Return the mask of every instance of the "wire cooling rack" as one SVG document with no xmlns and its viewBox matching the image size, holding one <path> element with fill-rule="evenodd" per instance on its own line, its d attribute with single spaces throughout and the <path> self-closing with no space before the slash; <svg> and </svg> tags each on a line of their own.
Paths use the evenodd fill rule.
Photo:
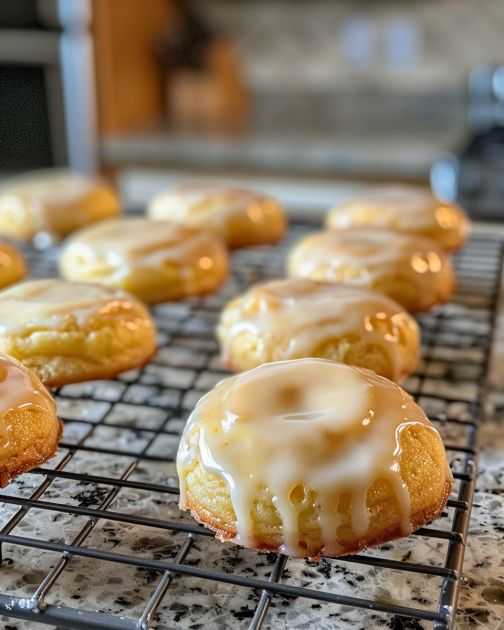
<svg viewBox="0 0 504 630">
<path fill-rule="evenodd" d="M 160 331 L 157 357 L 143 369 L 123 374 L 119 379 L 67 386 L 57 392 L 59 411 L 66 425 L 58 456 L 41 468 L 23 476 L 0 493 L 0 615 L 4 615 L 5 628 L 32 628 L 35 621 L 60 628 L 141 630 L 151 628 L 327 628 L 452 628 L 454 621 L 476 474 L 476 437 L 483 406 L 502 259 L 503 244 L 495 239 L 474 238 L 456 260 L 459 288 L 453 302 L 420 319 L 423 337 L 423 364 L 406 386 L 443 433 L 457 484 L 442 518 L 407 538 L 359 554 L 335 560 L 303 561 L 222 544 L 177 508 L 178 493 L 174 459 L 184 421 L 197 399 L 224 376 L 212 331 L 223 303 L 256 280 L 282 275 L 285 247 L 250 249 L 234 254 L 232 279 L 219 295 L 187 302 L 161 305 L 153 310 Z M 57 248 L 29 255 L 35 276 L 54 275 Z M 296 225 L 287 241 L 298 238 L 306 228 Z"/>
</svg>

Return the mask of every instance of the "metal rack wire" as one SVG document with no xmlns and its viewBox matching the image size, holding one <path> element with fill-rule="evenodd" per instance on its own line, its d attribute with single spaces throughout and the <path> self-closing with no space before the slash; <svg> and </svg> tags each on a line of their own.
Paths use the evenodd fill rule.
<svg viewBox="0 0 504 630">
<path fill-rule="evenodd" d="M 443 432 L 457 483 L 443 518 L 405 540 L 357 555 L 318 563 L 289 559 L 282 555 L 259 554 L 215 541 L 212 534 L 178 512 L 176 477 L 173 462 L 184 419 L 198 397 L 223 376 L 212 331 L 221 306 L 231 296 L 259 279 L 281 275 L 285 248 L 259 248 L 236 253 L 233 278 L 218 296 L 154 308 L 159 331 L 159 353 L 146 368 L 122 375 L 118 380 L 63 387 L 56 395 L 66 429 L 58 458 L 0 492 L 0 615 L 61 627 L 133 630 L 175 627 L 279 627 L 291 613 L 321 620 L 330 628 L 333 615 L 346 615 L 356 625 L 355 610 L 368 620 L 361 627 L 423 627 L 424 622 L 437 629 L 453 627 L 476 475 L 478 424 L 482 414 L 504 244 L 496 239 L 474 238 L 456 260 L 459 288 L 453 302 L 420 319 L 423 335 L 423 365 L 406 386 Z M 52 275 L 58 250 L 29 253 L 36 275 Z M 407 584 L 412 603 L 402 596 L 384 597 L 378 585 L 390 582 Z M 289 238 L 297 238 L 306 228 L 297 225 Z M 428 601 L 419 595 L 424 589 L 433 595 Z M 98 601 L 96 592 L 112 596 Z M 90 582 L 87 595 L 82 582 Z M 428 555 L 417 552 L 421 545 Z"/>
</svg>

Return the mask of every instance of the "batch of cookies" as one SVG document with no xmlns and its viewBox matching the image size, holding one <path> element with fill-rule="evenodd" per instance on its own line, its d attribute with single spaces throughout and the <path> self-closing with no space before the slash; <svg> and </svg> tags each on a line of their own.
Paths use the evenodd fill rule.
<svg viewBox="0 0 504 630">
<path fill-rule="evenodd" d="M 236 374 L 221 381 L 195 405 L 182 436 L 177 457 L 181 508 L 214 532 L 219 539 L 258 549 L 278 551 L 297 557 L 339 556 L 408 534 L 441 514 L 452 488 L 453 479 L 441 437 L 421 409 L 399 384 L 417 368 L 420 356 L 420 331 L 411 314 L 428 310 L 449 300 L 456 282 L 449 254 L 464 246 L 470 223 L 458 206 L 441 202 L 425 190 L 400 185 L 369 189 L 330 210 L 325 230 L 306 236 L 290 249 L 285 277 L 252 286 L 224 307 L 216 331 L 225 367 Z M 55 454 L 62 428 L 48 389 L 86 380 L 107 379 L 147 363 L 156 353 L 156 328 L 147 305 L 216 292 L 226 281 L 231 266 L 230 249 L 276 243 L 284 237 L 287 223 L 281 204 L 266 195 L 221 185 L 186 184 L 160 194 L 149 203 L 145 218 L 121 218 L 119 200 L 111 188 L 101 181 L 66 172 L 47 172 L 13 179 L 0 187 L 0 236 L 29 242 L 41 232 L 63 240 L 59 266 L 62 279 L 22 280 L 27 271 L 22 254 L 9 242 L 0 242 L 0 386 L 2 409 L 0 428 L 0 485 L 44 462 Z"/>
</svg>

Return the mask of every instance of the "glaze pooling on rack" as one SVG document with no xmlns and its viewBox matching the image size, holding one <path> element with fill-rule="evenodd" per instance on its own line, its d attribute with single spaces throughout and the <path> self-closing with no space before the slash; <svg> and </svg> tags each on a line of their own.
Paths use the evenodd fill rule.
<svg viewBox="0 0 504 630">
<path fill-rule="evenodd" d="M 128 308 L 128 304 L 134 301 L 133 297 L 119 290 L 103 286 L 83 283 L 74 283 L 51 279 L 25 282 L 18 284 L 0 293 L 0 334 L 11 334 L 26 328 L 35 330 L 43 327 L 52 328 L 58 328 L 67 322 L 74 321 L 83 326 L 92 316 L 98 316 L 105 310 L 109 310 L 119 303 L 123 309 Z"/>
<path fill-rule="evenodd" d="M 365 537 L 370 521 L 367 505 L 367 490 L 379 479 L 389 479 L 399 509 L 401 534 L 410 534 L 412 517 L 409 493 L 401 477 L 400 462 L 400 435 L 405 428 L 419 424 L 426 426 L 438 435 L 416 403 L 397 385 L 368 371 L 318 359 L 304 359 L 267 364 L 223 381 L 200 401 L 190 418 L 181 440 L 177 463 L 181 486 L 180 507 L 186 510 L 187 504 L 184 469 L 199 458 L 204 469 L 226 479 L 236 517 L 236 542 L 246 546 L 254 546 L 254 528 L 251 515 L 253 502 L 263 488 L 267 488 L 282 522 L 283 551 L 292 556 L 304 556 L 307 551 L 300 546 L 299 517 L 307 501 L 316 501 L 323 550 L 327 554 L 336 554 L 341 550 L 334 542 L 340 516 L 335 508 L 344 492 L 351 495 L 351 522 L 355 535 Z"/>
<path fill-rule="evenodd" d="M 321 345 L 329 341 L 351 335 L 370 344 L 376 344 L 386 353 L 393 380 L 401 380 L 405 371 L 405 350 L 402 346 L 403 333 L 416 340 L 417 348 L 409 347 L 407 352 L 418 351 L 418 325 L 398 304 L 380 294 L 347 285 L 327 284 L 299 278 L 290 278 L 255 286 L 239 300 L 224 310 L 217 332 L 222 342 L 224 362 L 230 361 L 230 349 L 235 340 L 243 333 L 253 333 L 262 352 L 262 362 L 294 359 L 312 355 Z"/>
</svg>

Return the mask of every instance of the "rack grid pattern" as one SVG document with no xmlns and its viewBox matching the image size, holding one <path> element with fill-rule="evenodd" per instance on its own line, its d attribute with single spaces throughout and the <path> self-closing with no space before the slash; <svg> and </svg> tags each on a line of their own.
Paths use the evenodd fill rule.
<svg viewBox="0 0 504 630">
<path fill-rule="evenodd" d="M 219 295 L 153 308 L 159 331 L 159 353 L 144 369 L 126 373 L 116 380 L 67 386 L 56 392 L 60 414 L 66 426 L 58 457 L 0 491 L 0 615 L 69 628 L 138 630 L 175 627 L 247 627 L 251 629 L 278 627 L 291 607 L 301 616 L 308 610 L 323 616 L 328 629 L 335 611 L 357 611 L 374 619 L 396 623 L 390 627 L 453 627 L 477 468 L 477 432 L 483 409 L 504 244 L 497 239 L 473 238 L 456 260 L 459 287 L 453 302 L 419 319 L 423 336 L 423 364 L 406 386 L 439 428 L 446 442 L 457 484 L 442 518 L 407 539 L 353 556 L 309 562 L 272 554 L 259 554 L 215 541 L 212 534 L 178 511 L 174 457 L 185 418 L 197 399 L 226 374 L 219 363 L 213 329 L 224 301 L 258 280 L 281 276 L 286 246 L 306 231 L 306 226 L 294 226 L 284 247 L 243 250 L 234 254 L 232 279 Z M 383 579 L 410 583 L 410 595 L 425 588 L 436 595 L 436 605 L 428 606 L 418 597 L 388 601 L 372 586 Z M 27 252 L 36 276 L 54 275 L 57 247 L 43 252 Z M 222 613 L 222 620 L 205 618 L 202 602 L 208 597 Z M 96 601 L 97 584 L 107 584 L 103 591 L 115 595 L 111 600 Z M 415 559 L 419 544 L 429 549 L 429 558 Z M 88 581 L 96 599 L 90 600 L 82 583 Z M 226 600 L 234 613 L 226 626 Z M 26 585 L 26 570 L 34 575 Z"/>
</svg>

